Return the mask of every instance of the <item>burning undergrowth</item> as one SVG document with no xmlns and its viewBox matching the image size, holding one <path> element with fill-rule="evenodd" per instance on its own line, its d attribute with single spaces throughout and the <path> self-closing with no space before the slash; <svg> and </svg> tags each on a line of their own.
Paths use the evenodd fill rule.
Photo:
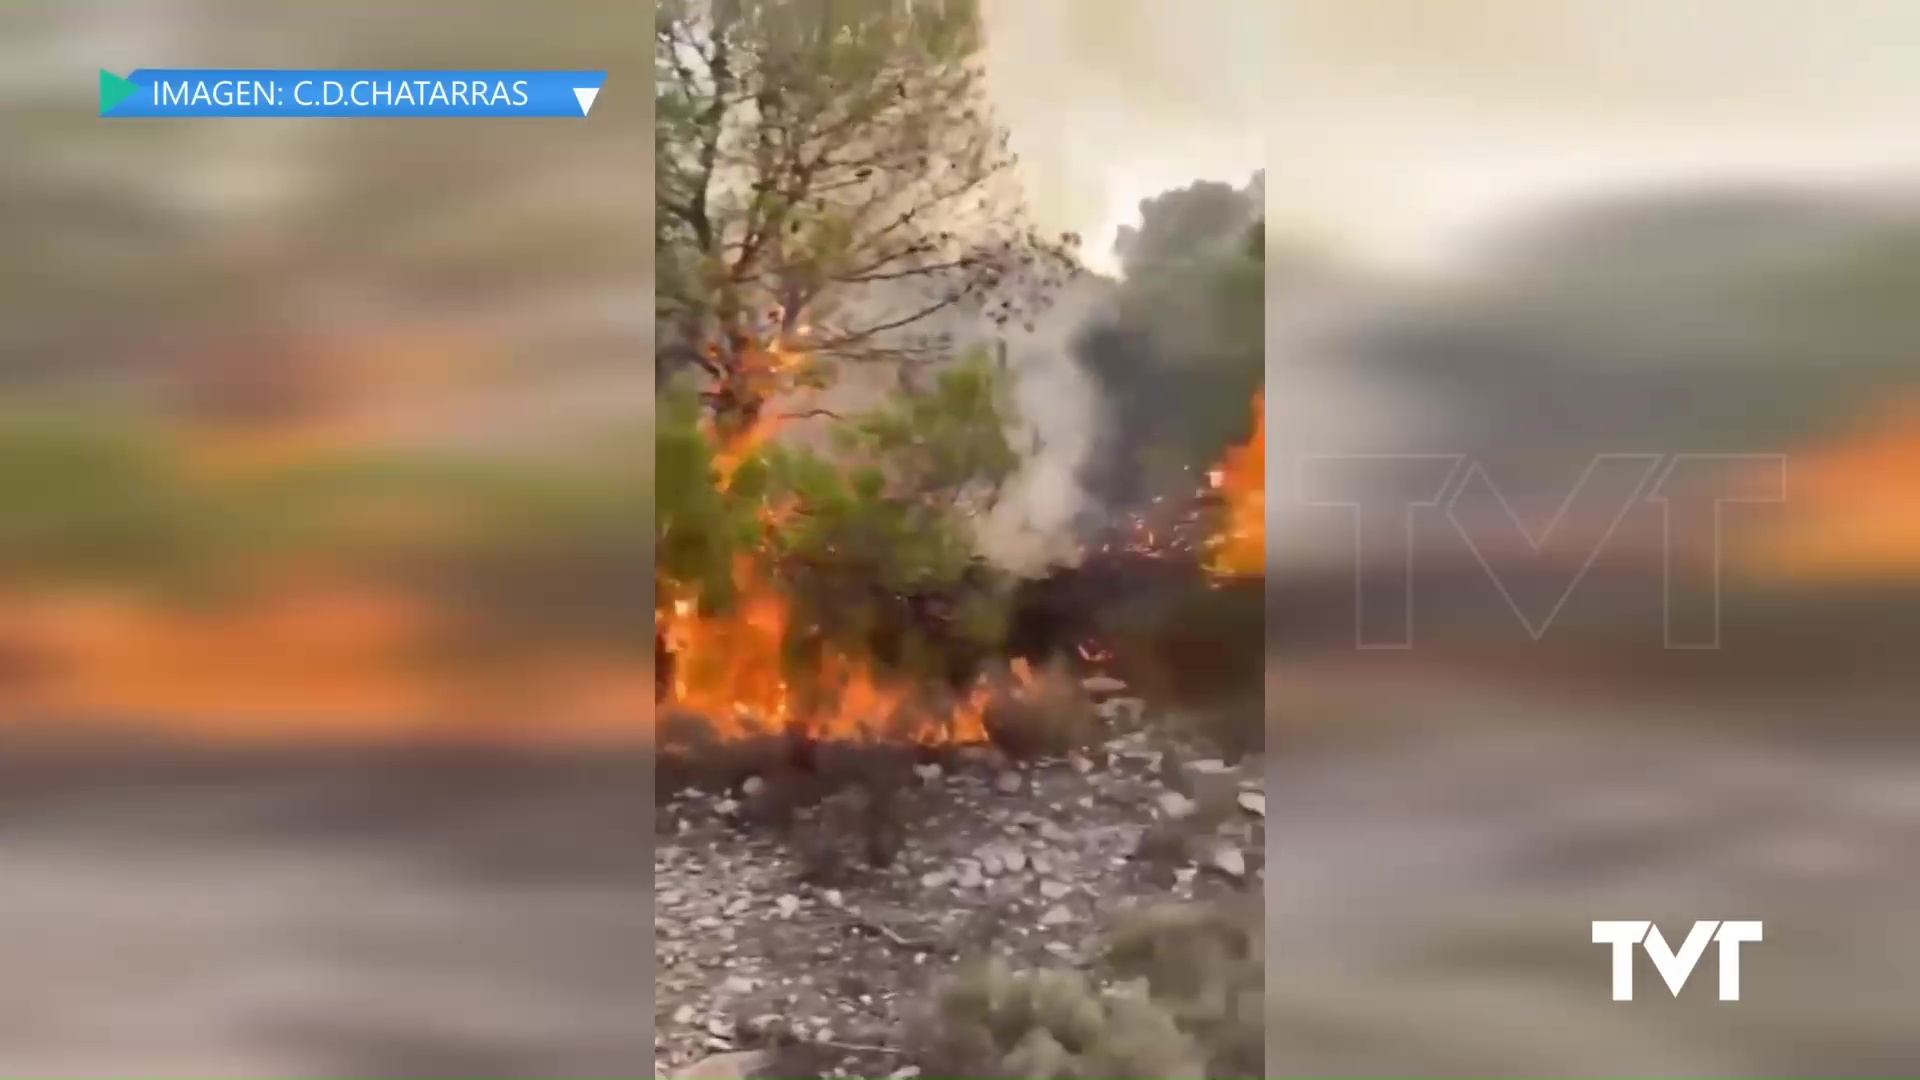
<svg viewBox="0 0 1920 1080">
<path fill-rule="evenodd" d="M 1012 581 L 975 555 L 970 524 L 1020 462 L 1008 442 L 1007 403 L 996 366 L 983 360 L 954 365 L 933 386 L 836 424 L 833 453 L 769 439 L 783 418 L 760 404 L 747 419 L 681 404 L 662 428 L 657 459 L 661 510 L 657 536 L 656 698 L 664 723 L 656 739 L 662 758 L 762 757 L 766 747 L 804 765 L 817 746 L 839 744 L 915 748 L 979 745 L 992 741 L 991 716 L 1037 691 L 1034 670 L 1000 654 Z M 771 349 L 761 366 L 772 375 L 805 369 L 805 358 Z"/>
<path fill-rule="evenodd" d="M 670 407 L 657 454 L 659 502 L 656 631 L 656 746 L 667 784 L 817 769 L 823 746 L 889 761 L 927 761 L 958 748 L 990 746 L 1013 757 L 1062 752 L 1086 738 L 1087 703 L 1076 696 L 1082 674 L 1124 660 L 1106 640 L 1105 614 L 1140 596 L 1220 584 L 1259 568 L 1248 564 L 1247 507 L 1260 494 L 1260 443 L 1234 452 L 1188 500 L 1160 500 L 1087 545 L 1079 565 L 1022 578 L 990 565 L 976 550 L 973 522 L 1021 462 L 1006 436 L 1012 428 L 1002 369 L 983 358 L 950 367 L 933 386 L 838 423 L 831 454 L 770 439 L 783 417 L 761 408 L 745 426 L 686 403 Z M 774 378 L 805 370 L 804 356 L 770 349 L 761 366 Z"/>
</svg>

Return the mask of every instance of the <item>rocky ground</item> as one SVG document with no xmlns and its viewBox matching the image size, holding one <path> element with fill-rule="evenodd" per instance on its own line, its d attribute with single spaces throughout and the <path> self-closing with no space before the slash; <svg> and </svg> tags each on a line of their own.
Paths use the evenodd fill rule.
<svg viewBox="0 0 1920 1080">
<path fill-rule="evenodd" d="M 1370 671 L 1337 679 L 1318 661 L 1275 676 L 1267 697 L 1284 720 L 1261 792 L 1275 828 L 1267 861 L 1257 858 L 1266 823 L 1238 803 L 1253 775 L 1236 773 L 1229 837 L 1246 857 L 1245 879 L 1187 863 L 1123 858 L 1178 803 L 1148 741 L 1132 735 L 1082 768 L 1061 760 L 1011 770 L 991 761 L 955 762 L 909 788 L 901 813 L 917 815 L 893 867 L 810 884 L 804 845 L 752 824 L 745 790 L 689 794 L 660 807 L 653 865 L 643 859 L 651 775 L 644 760 L 464 756 L 163 754 L 128 745 L 55 756 L 0 747 L 0 1076 L 633 1077 L 647 1061 L 645 1004 L 656 1001 L 654 1059 L 688 1075 L 736 1073 L 773 1014 L 799 1038 L 765 1075 L 885 1077 L 904 1068 L 896 1023 L 961 949 L 983 947 L 1069 964 L 1113 909 L 1179 892 L 1226 892 L 1262 884 L 1269 907 L 1270 1075 L 1908 1076 L 1920 1055 L 1913 974 L 1920 960 L 1920 760 L 1912 699 L 1779 698 L 1763 710 L 1625 701 L 1615 689 L 1553 698 L 1420 678 L 1398 686 Z M 1610 1003 L 1604 950 L 1587 939 L 1593 918 L 1656 918 L 1676 936 L 1692 918 L 1763 918 L 1767 939 L 1747 950 L 1742 1002 L 1714 1001 L 1710 956 L 1677 1002 L 1643 966 L 1644 1001 Z"/>
<path fill-rule="evenodd" d="M 1023 966 L 1079 964 L 1113 916 L 1139 904 L 1260 889 L 1263 878 L 1265 795 L 1257 761 L 1229 765 L 1202 748 L 1138 725 L 1140 704 L 1121 699 L 1103 710 L 1119 723 L 1093 753 L 1017 764 L 985 752 L 963 752 L 917 768 L 895 811 L 903 818 L 905 842 L 889 866 L 873 867 L 855 855 L 823 876 L 811 830 L 839 831 L 831 804 L 789 831 L 767 829 L 751 810 L 763 783 L 757 776 L 729 791 L 679 793 L 663 803 L 656 847 L 656 1053 L 659 1076 L 900 1077 L 916 1075 L 905 1035 L 936 982 L 962 959 L 999 954 Z"/>
</svg>

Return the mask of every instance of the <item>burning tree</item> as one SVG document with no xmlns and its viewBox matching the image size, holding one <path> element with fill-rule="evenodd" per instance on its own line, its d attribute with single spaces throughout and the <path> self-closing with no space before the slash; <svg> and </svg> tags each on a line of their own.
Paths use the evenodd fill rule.
<svg viewBox="0 0 1920 1080">
<path fill-rule="evenodd" d="M 799 727 L 817 735 L 871 735 L 879 725 L 908 725 L 903 734 L 929 741 L 980 736 L 982 701 L 973 684 L 974 670 L 1001 637 L 1001 597 L 995 578 L 975 556 L 970 521 L 1018 462 L 1006 435 L 1011 410 L 997 364 L 975 356 L 942 372 L 929 389 L 902 392 L 891 403 L 839 425 L 832 453 L 771 443 L 737 457 L 703 420 L 697 402 L 684 396 L 671 400 L 660 431 L 657 458 L 657 575 L 661 578 L 657 659 L 664 672 L 661 695 L 668 703 L 697 710 L 712 721 L 766 730 Z M 960 699 L 940 702 L 923 691 L 943 685 Z"/>
<path fill-rule="evenodd" d="M 738 712 L 774 726 L 885 722 L 929 686 L 948 685 L 966 697 L 978 655 L 998 637 L 999 582 L 974 555 L 972 521 L 1016 467 L 1004 366 L 985 356 L 956 357 L 955 330 L 1029 320 L 1076 265 L 1073 236 L 1045 239 L 1027 225 L 1006 140 L 983 95 L 980 20 L 973 0 L 664 0 L 656 16 L 656 202 L 658 369 L 663 377 L 693 376 L 662 419 L 658 457 L 658 663 L 663 698 L 723 723 Z M 888 363 L 900 373 L 898 395 L 874 411 L 845 418 L 817 409 L 794 411 L 793 394 L 830 387 L 843 363 Z M 783 418 L 824 413 L 834 425 L 832 449 L 805 449 L 766 440 Z M 943 718 L 972 716 L 964 702 Z"/>
<path fill-rule="evenodd" d="M 980 62 L 981 28 L 974 0 L 662 0 L 656 19 L 656 236 L 662 373 L 696 369 L 707 377 L 703 401 L 722 439 L 742 438 L 760 424 L 770 401 L 790 388 L 830 384 L 837 362 L 946 360 L 952 355 L 951 328 L 962 315 L 983 315 L 999 323 L 1030 318 L 1053 284 L 1076 267 L 1072 235 L 1050 241 L 1026 224 L 1004 132 L 984 99 Z M 804 354 L 804 362 L 772 367 L 769 353 Z"/>
</svg>

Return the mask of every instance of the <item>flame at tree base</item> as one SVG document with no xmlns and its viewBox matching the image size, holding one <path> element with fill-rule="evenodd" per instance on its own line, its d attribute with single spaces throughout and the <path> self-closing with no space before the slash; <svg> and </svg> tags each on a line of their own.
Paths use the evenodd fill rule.
<svg viewBox="0 0 1920 1080">
<path fill-rule="evenodd" d="M 737 739 L 796 732 L 821 741 L 905 742 L 929 745 L 987 742 L 986 710 L 1001 688 L 984 677 L 960 697 L 923 681 L 884 672 L 871 662 L 841 649 L 824 648 L 799 664 L 792 649 L 792 605 L 774 574 L 750 554 L 736 559 L 732 571 L 735 601 L 723 612 L 702 611 L 696 589 L 665 581 L 656 616 L 660 661 L 668 667 L 655 701 L 658 711 L 696 716 L 716 738 Z M 703 427 L 714 446 L 714 480 L 723 492 L 729 488 L 741 464 L 772 437 L 781 422 L 773 413 L 760 410 L 743 430 L 721 432 L 710 419 Z M 745 359 L 744 371 L 770 382 L 797 366 L 799 355 L 776 343 Z M 1016 666 L 1010 684 L 1021 685 L 1029 674 Z M 761 516 L 771 526 L 781 513 L 767 508 Z"/>
<path fill-rule="evenodd" d="M 985 713 L 995 691 L 984 678 L 958 701 L 941 701 L 942 695 L 910 678 L 884 675 L 870 663 L 841 651 L 826 650 L 802 672 L 794 672 L 787 651 L 791 604 L 749 558 L 741 558 L 733 570 L 738 599 L 727 613 L 703 613 L 691 595 L 673 596 L 659 616 L 662 639 L 671 658 L 671 674 L 660 709 L 697 715 L 723 740 L 797 731 L 823 741 L 900 741 L 930 745 L 986 742 Z"/>
</svg>

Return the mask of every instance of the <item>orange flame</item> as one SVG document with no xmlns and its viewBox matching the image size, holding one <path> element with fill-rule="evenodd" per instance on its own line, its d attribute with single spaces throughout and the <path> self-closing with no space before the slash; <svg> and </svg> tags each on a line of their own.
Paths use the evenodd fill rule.
<svg viewBox="0 0 1920 1080">
<path fill-rule="evenodd" d="M 991 693 L 984 680 L 955 704 L 938 703 L 910 679 L 888 677 L 860 658 L 830 650 L 805 672 L 793 671 L 787 648 L 792 605 L 753 556 L 738 558 L 732 573 L 737 598 L 729 611 L 718 613 L 702 611 L 692 590 L 669 584 L 656 615 L 662 637 L 672 657 L 672 676 L 661 707 L 700 715 L 720 736 L 735 738 L 799 728 L 818 738 L 864 740 L 892 737 L 928 744 L 985 742 L 984 716 Z M 722 444 L 714 459 L 718 483 L 725 488 L 740 465 L 779 429 L 780 417 L 764 412 L 748 429 L 723 436 L 708 424 L 708 435 Z M 748 380 L 778 380 L 800 363 L 800 355 L 776 344 L 748 361 Z M 765 513 L 769 524 L 779 518 L 777 509 Z"/>
<path fill-rule="evenodd" d="M 1265 429 L 1264 394 L 1263 390 L 1253 401 L 1254 430 L 1248 441 L 1227 451 L 1222 464 L 1209 472 L 1209 483 L 1225 500 L 1227 518 L 1221 532 L 1212 539 L 1213 555 L 1210 565 L 1215 572 L 1231 576 L 1263 576 L 1265 569 Z"/>
<path fill-rule="evenodd" d="M 721 737 L 741 737 L 798 728 L 822 739 L 870 740 L 889 737 L 929 744 L 984 741 L 987 690 L 983 684 L 946 711 L 909 680 L 884 678 L 873 666 L 844 652 L 828 651 L 809 672 L 794 672 L 785 654 L 791 604 L 749 558 L 740 559 L 735 568 L 736 602 L 728 613 L 702 613 L 689 594 L 673 597 L 660 614 L 662 632 L 673 658 L 673 676 L 663 706 L 701 715 Z"/>
</svg>

